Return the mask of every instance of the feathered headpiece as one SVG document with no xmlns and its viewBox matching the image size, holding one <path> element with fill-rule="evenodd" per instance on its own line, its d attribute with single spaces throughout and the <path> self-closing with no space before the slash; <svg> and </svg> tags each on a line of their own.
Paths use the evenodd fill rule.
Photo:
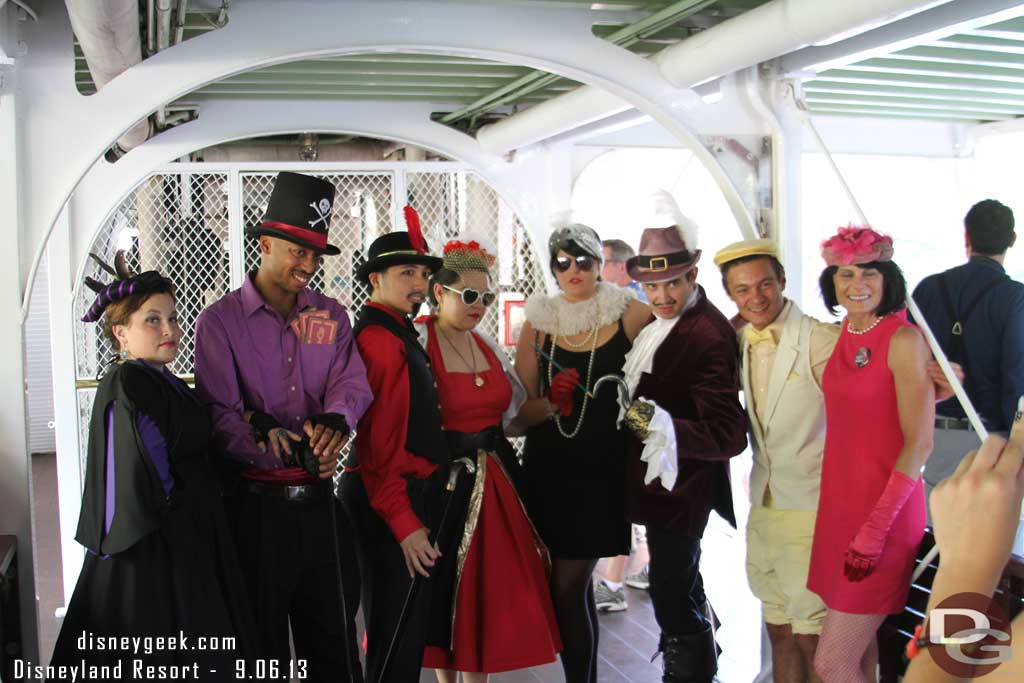
<svg viewBox="0 0 1024 683">
<path fill-rule="evenodd" d="M 663 228 L 675 226 L 679 233 L 681 239 L 689 251 L 694 251 L 698 249 L 698 226 L 696 222 L 682 213 L 675 199 L 667 190 L 658 189 L 651 193 L 648 203 L 649 214 L 644 223 L 643 228 Z"/>
<path fill-rule="evenodd" d="M 417 212 L 412 206 L 406 205 L 403 210 L 404 215 L 410 242 L 412 246 L 418 253 L 423 254 L 428 253 L 426 242 L 423 234 L 419 216 Z"/>
<path fill-rule="evenodd" d="M 104 284 L 93 278 L 87 276 L 84 281 L 87 286 L 96 293 L 97 297 L 82 320 L 84 322 L 96 322 L 101 318 L 105 309 L 114 302 L 136 294 L 147 293 L 170 293 L 174 290 L 172 283 L 154 270 L 134 275 L 127 265 L 124 251 L 118 251 L 115 255 L 113 268 L 94 253 L 90 253 L 90 257 L 98 264 L 101 269 L 115 278 L 110 284 Z"/>
<path fill-rule="evenodd" d="M 892 237 L 878 233 L 869 226 L 856 226 L 851 224 L 846 227 L 840 227 L 837 234 L 821 244 L 821 255 L 828 266 L 849 265 L 854 265 L 878 261 L 890 261 L 893 256 L 893 241 Z"/>
<path fill-rule="evenodd" d="M 603 263 L 603 253 L 601 240 L 597 232 L 589 226 L 573 221 L 571 211 L 554 213 L 551 218 L 552 232 L 548 240 L 549 254 L 552 258 L 560 250 L 566 251 L 568 247 L 573 247 L 591 257 L 599 263 Z"/>
<path fill-rule="evenodd" d="M 443 248 L 443 268 L 459 273 L 470 271 L 477 271 L 487 273 L 496 260 L 494 247 L 486 237 L 470 232 L 460 234 L 457 238 L 448 241 Z"/>
</svg>

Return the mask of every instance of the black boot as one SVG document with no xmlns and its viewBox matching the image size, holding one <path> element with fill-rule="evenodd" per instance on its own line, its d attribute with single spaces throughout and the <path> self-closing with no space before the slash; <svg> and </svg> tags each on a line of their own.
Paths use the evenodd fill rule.
<svg viewBox="0 0 1024 683">
<path fill-rule="evenodd" d="M 703 632 L 687 635 L 674 635 L 662 634 L 658 651 L 663 654 L 663 683 L 712 683 L 717 670 L 717 658 L 712 628 L 709 624 Z"/>
</svg>

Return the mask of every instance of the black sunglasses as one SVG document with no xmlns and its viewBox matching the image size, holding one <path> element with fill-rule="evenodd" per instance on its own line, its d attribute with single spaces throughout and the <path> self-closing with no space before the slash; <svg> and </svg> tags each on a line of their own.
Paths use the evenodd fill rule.
<svg viewBox="0 0 1024 683">
<path fill-rule="evenodd" d="M 496 298 L 496 294 L 489 290 L 485 291 L 481 293 L 474 289 L 470 288 L 465 288 L 461 290 L 456 289 L 447 285 L 442 285 L 443 288 L 461 295 L 461 299 L 464 304 L 468 306 L 474 305 L 480 298 L 484 306 L 487 307 L 493 304 Z"/>
<path fill-rule="evenodd" d="M 580 271 L 586 272 L 590 272 L 593 268 L 595 264 L 595 260 L 588 256 L 584 255 L 580 255 L 572 259 L 562 256 L 556 257 L 553 261 L 553 267 L 560 272 L 568 272 L 574 262 Z"/>
</svg>

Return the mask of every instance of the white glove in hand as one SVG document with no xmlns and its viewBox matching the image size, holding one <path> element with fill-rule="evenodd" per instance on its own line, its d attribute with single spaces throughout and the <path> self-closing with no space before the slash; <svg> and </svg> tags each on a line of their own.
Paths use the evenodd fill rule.
<svg viewBox="0 0 1024 683">
<path fill-rule="evenodd" d="M 641 458 L 647 465 L 644 481 L 645 485 L 649 485 L 656 479 L 660 478 L 662 486 L 667 490 L 672 491 L 678 476 L 678 461 L 676 437 L 674 427 L 671 416 L 663 409 L 655 403 L 647 399 L 639 399 L 654 406 L 654 414 L 648 426 L 648 435 L 644 440 L 644 446 Z"/>
</svg>

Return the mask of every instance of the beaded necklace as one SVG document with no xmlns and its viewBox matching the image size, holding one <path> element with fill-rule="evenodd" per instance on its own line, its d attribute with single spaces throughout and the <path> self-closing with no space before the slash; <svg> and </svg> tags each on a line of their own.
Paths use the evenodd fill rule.
<svg viewBox="0 0 1024 683">
<path fill-rule="evenodd" d="M 853 328 L 850 324 L 849 320 L 847 320 L 847 329 L 850 334 L 857 335 L 863 335 L 869 332 L 883 321 L 888 315 L 879 317 L 869 326 L 862 330 L 857 330 Z"/>
<path fill-rule="evenodd" d="M 585 391 L 581 406 L 579 418 L 573 430 L 567 434 L 561 422 L 563 416 L 555 415 L 556 427 L 563 438 L 570 439 L 575 438 L 581 430 L 585 417 L 590 393 L 589 388 L 591 384 L 592 374 L 600 327 L 592 328 L 592 333 L 588 335 L 588 339 L 592 339 L 586 378 L 584 385 Z M 558 336 L 552 334 L 552 344 L 547 374 L 549 387 L 553 378 L 553 370 L 555 353 Z"/>
</svg>

